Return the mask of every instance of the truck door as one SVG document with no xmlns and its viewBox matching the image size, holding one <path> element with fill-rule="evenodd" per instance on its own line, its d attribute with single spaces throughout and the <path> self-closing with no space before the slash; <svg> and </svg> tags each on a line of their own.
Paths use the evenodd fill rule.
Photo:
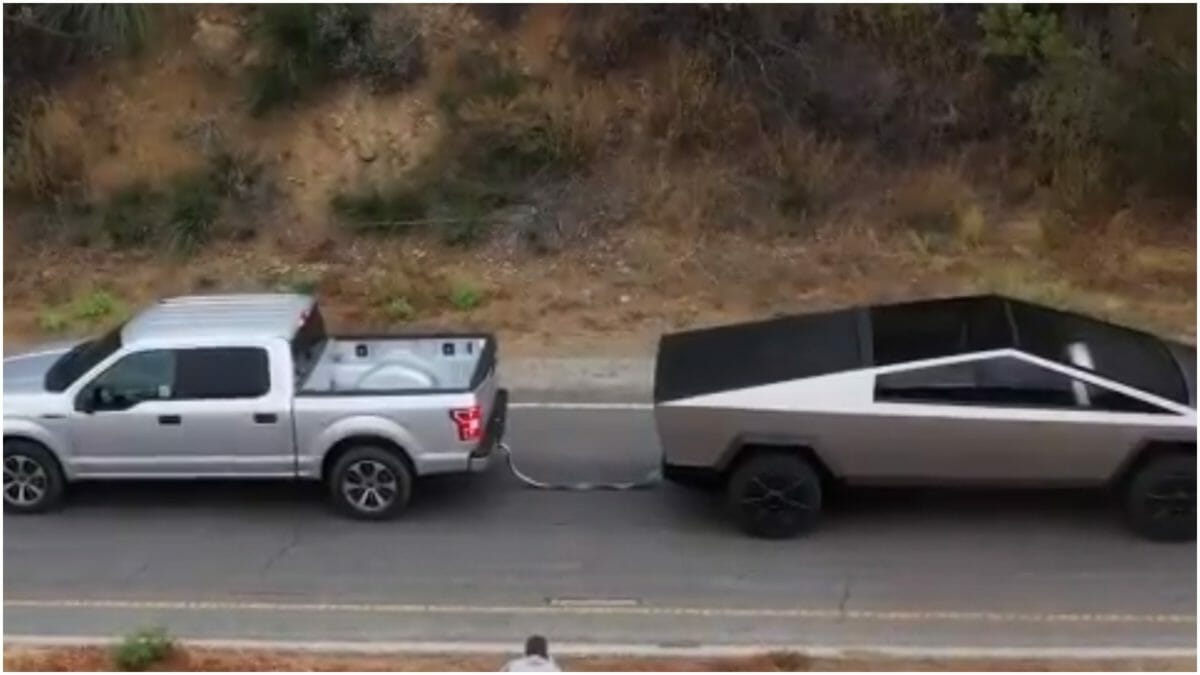
<svg viewBox="0 0 1200 675">
<path fill-rule="evenodd" d="M 76 398 L 70 426 L 77 469 L 82 476 L 152 476 L 167 473 L 172 469 L 164 460 L 166 451 L 181 442 L 181 429 L 172 421 L 181 414 L 180 403 L 172 401 L 176 374 L 176 352 L 172 350 L 145 350 L 126 354 L 81 389 Z"/>
<path fill-rule="evenodd" d="M 290 413 L 284 396 L 285 384 L 274 387 L 267 351 L 261 347 L 205 347 L 169 350 L 150 350 L 127 355 L 81 390 L 71 424 L 80 472 L 87 475 L 176 476 L 287 476 L 294 475 Z"/>
<path fill-rule="evenodd" d="M 1110 475 L 1138 438 L 1129 431 L 1146 417 L 1168 413 L 1128 396 L 1084 384 L 1069 375 L 1017 355 L 993 355 L 934 366 L 920 366 L 879 375 L 875 382 L 874 422 L 887 431 L 886 438 L 860 456 L 861 468 L 877 477 L 914 480 L 937 479 L 973 482 L 1100 483 Z M 1086 385 L 1097 393 L 1089 400 L 1080 398 L 1079 390 Z"/>
<path fill-rule="evenodd" d="M 272 360 L 266 347 L 229 346 L 181 350 L 178 358 L 176 398 L 191 403 L 183 425 L 191 427 L 201 439 L 188 441 L 189 454 L 193 454 L 198 470 L 209 474 L 247 476 L 294 476 L 294 461 L 289 400 L 284 394 L 289 388 L 288 381 L 271 367 Z"/>
</svg>

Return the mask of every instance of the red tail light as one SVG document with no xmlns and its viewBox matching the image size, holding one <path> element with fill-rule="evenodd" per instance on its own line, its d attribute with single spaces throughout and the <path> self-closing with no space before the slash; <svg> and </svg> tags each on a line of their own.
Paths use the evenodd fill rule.
<svg viewBox="0 0 1200 675">
<path fill-rule="evenodd" d="M 467 442 L 478 441 L 482 436 L 483 426 L 481 420 L 481 407 L 477 405 L 467 408 L 450 410 L 450 415 L 456 426 L 460 441 Z"/>
</svg>

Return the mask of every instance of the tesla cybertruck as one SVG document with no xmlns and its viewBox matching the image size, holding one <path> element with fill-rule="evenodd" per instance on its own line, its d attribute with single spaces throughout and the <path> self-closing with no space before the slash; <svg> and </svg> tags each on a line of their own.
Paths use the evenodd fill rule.
<svg viewBox="0 0 1200 675">
<path fill-rule="evenodd" d="M 823 492 L 835 484 L 1111 487 L 1120 499 L 1130 527 L 1152 539 L 1194 539 L 1196 531 L 1196 349 L 1192 346 L 1093 318 L 999 296 L 973 296 L 859 307 L 664 335 L 659 343 L 654 392 L 656 423 L 663 450 L 663 477 L 677 483 L 722 488 L 738 524 L 750 534 L 772 538 L 794 536 L 815 526 L 821 510 Z"/>
</svg>

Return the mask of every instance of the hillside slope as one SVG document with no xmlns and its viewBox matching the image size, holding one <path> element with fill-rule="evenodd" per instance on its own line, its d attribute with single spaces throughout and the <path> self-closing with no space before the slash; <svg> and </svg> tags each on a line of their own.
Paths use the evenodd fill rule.
<svg viewBox="0 0 1200 675">
<path fill-rule="evenodd" d="M 148 11 L 144 45 L 133 53 L 112 44 L 59 63 L 6 59 L 5 339 L 93 330 L 157 295 L 201 290 L 284 288 L 319 291 L 336 319 L 364 327 L 473 326 L 498 330 L 515 349 L 635 351 L 669 328 L 847 303 L 969 291 L 999 291 L 1097 313 L 1191 338 L 1195 327 L 1195 129 L 1174 130 L 1172 119 L 1194 119 L 1194 35 L 1190 35 L 1192 90 L 1179 89 L 1179 39 L 1153 10 L 1132 9 L 1129 37 L 1117 13 L 1012 16 L 996 9 L 875 8 L 583 8 L 550 7 L 186 7 Z M 1129 99 L 1124 77 L 1162 86 L 1153 99 L 1123 108 L 1117 122 L 1084 123 L 1071 106 Z M 6 42 L 52 48 L 58 38 L 43 30 L 47 15 L 6 11 Z M 71 15 L 56 18 L 77 37 L 109 35 Z"/>
</svg>

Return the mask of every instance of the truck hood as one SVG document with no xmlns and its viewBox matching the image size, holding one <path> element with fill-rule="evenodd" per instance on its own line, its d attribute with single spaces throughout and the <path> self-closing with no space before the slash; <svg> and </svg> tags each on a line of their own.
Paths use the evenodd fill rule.
<svg viewBox="0 0 1200 675">
<path fill-rule="evenodd" d="M 83 340 L 74 340 L 43 344 L 10 356 L 6 354 L 3 364 L 5 407 L 9 407 L 9 396 L 13 394 L 34 394 L 44 392 L 44 382 L 46 373 L 57 360 Z"/>
</svg>

